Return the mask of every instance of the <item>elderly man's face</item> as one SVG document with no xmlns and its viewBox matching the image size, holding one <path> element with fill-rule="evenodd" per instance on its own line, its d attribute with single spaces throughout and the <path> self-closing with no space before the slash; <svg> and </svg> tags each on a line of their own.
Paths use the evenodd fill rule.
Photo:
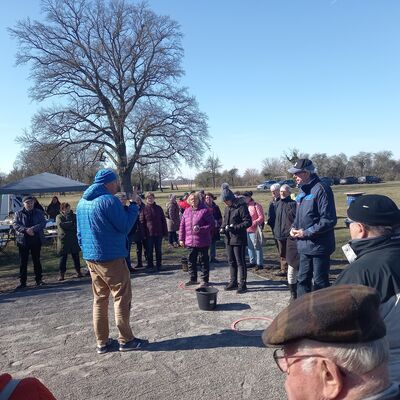
<svg viewBox="0 0 400 400">
<path fill-rule="evenodd" d="M 31 211 L 34 207 L 34 201 L 32 200 L 28 200 L 23 203 L 24 208 L 28 211 Z"/>
<path fill-rule="evenodd" d="M 281 199 L 283 199 L 289 196 L 290 194 L 290 190 L 289 192 L 288 188 L 281 188 L 280 191 L 280 195 Z"/>
<path fill-rule="evenodd" d="M 297 184 L 297 185 L 301 185 L 308 182 L 310 179 L 310 172 L 306 171 L 301 171 L 299 172 L 294 174 L 293 177 Z"/>
<path fill-rule="evenodd" d="M 279 189 L 271 190 L 272 195 L 275 199 L 279 198 L 280 194 L 278 193 L 280 193 L 280 189 L 278 188 Z"/>
</svg>

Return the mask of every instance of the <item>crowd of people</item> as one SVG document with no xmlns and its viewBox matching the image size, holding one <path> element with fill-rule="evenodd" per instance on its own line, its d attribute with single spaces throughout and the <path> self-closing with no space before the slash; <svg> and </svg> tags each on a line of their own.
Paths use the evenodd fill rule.
<svg viewBox="0 0 400 400">
<path fill-rule="evenodd" d="M 213 194 L 202 191 L 188 193 L 178 200 L 172 194 L 164 209 L 156 203 L 154 194 L 150 192 L 141 197 L 135 192 L 128 196 L 118 191 L 117 177 L 113 171 L 105 169 L 98 171 L 93 184 L 84 193 L 75 215 L 67 203 L 58 204 L 55 197 L 50 204 L 59 211 L 55 217 L 58 228 L 58 251 L 60 258 L 60 279 L 64 279 L 68 254 L 72 255 L 76 272 L 80 277 L 79 253 L 81 249 L 92 279 L 93 293 L 93 321 L 98 354 L 109 351 L 108 300 L 110 293 L 113 298 L 120 351 L 136 350 L 144 346 L 147 341 L 135 337 L 130 326 L 131 284 L 129 273 L 143 266 L 142 251 L 146 259 L 148 273 L 162 270 L 162 239 L 167 236 L 170 250 L 178 246 L 188 249 L 188 279 L 186 286 L 208 286 L 210 281 L 210 262 L 217 262 L 215 247 L 216 241 L 223 235 L 229 268 L 229 279 L 224 290 L 236 290 L 239 294 L 247 292 L 247 268 L 263 269 L 263 232 L 265 221 L 271 228 L 279 255 L 279 270 L 275 275 L 287 277 L 291 295 L 288 307 L 279 314 L 263 336 L 266 345 L 281 346 L 273 355 L 281 372 L 297 371 L 290 359 L 299 360 L 304 367 L 299 373 L 288 377 L 286 387 L 289 399 L 309 399 L 306 388 L 302 394 L 293 389 L 315 366 L 319 372 L 314 375 L 316 387 L 329 399 L 353 398 L 399 399 L 399 387 L 389 383 L 400 378 L 400 271 L 397 264 L 400 254 L 400 210 L 391 199 L 382 195 L 364 195 L 354 200 L 347 210 L 350 240 L 343 250 L 350 264 L 329 288 L 330 255 L 336 250 L 334 227 L 338 223 L 332 188 L 320 181 L 311 159 L 299 159 L 290 169 L 300 190 L 293 200 L 289 185 L 271 187 L 272 199 L 265 214 L 262 205 L 254 201 L 252 192 L 233 193 L 228 184 L 222 184 L 220 197 L 225 206 L 222 214 Z M 37 286 L 43 284 L 40 260 L 40 247 L 43 242 L 44 214 L 35 205 L 32 195 L 23 198 L 23 209 L 15 214 L 14 225 L 21 262 L 20 287 L 26 287 L 28 256 L 32 256 Z M 137 265 L 132 268 L 129 250 L 134 242 L 137 249 Z M 358 352 L 371 352 L 370 361 L 357 361 Z M 354 362 L 348 362 L 350 348 L 354 353 Z M 343 396 L 344 390 L 352 396 Z"/>
</svg>

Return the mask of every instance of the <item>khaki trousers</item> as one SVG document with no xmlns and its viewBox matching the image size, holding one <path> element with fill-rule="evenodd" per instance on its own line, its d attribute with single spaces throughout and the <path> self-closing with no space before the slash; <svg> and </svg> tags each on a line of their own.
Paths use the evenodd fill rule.
<svg viewBox="0 0 400 400">
<path fill-rule="evenodd" d="M 110 292 L 114 301 L 114 312 L 116 325 L 119 331 L 118 342 L 123 343 L 128 342 L 134 338 L 129 321 L 132 295 L 131 288 L 130 274 L 124 258 L 118 259 L 106 262 L 99 262 L 87 261 L 87 266 L 90 271 L 92 280 L 92 288 L 94 297 L 93 302 L 93 320 L 94 330 L 98 346 L 104 346 L 107 342 L 109 335 L 108 308 L 109 298 Z"/>
</svg>

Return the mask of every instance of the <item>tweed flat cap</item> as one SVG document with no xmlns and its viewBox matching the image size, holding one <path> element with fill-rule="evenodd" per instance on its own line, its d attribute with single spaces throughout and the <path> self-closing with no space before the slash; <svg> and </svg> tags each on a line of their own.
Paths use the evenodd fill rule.
<svg viewBox="0 0 400 400">
<path fill-rule="evenodd" d="M 265 345 L 270 346 L 277 346 L 304 339 L 309 339 L 323 342 L 342 343 L 350 343 L 367 342 L 379 339 L 386 335 L 385 325 L 379 313 L 380 297 L 375 289 L 360 285 L 338 285 L 312 292 L 302 296 L 281 311 L 268 328 L 263 333 L 262 338 Z"/>
<path fill-rule="evenodd" d="M 373 194 L 371 195 L 364 195 L 359 197 L 351 203 L 347 211 L 349 218 L 355 221 L 374 226 L 391 226 L 400 224 L 400 211 L 396 204 L 388 196 Z"/>
</svg>

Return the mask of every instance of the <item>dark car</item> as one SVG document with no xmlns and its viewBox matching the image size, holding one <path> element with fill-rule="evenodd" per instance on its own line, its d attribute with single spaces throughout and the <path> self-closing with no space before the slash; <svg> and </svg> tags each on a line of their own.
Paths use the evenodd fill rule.
<svg viewBox="0 0 400 400">
<path fill-rule="evenodd" d="M 358 183 L 358 179 L 357 178 L 353 176 L 348 176 L 350 177 L 341 178 L 339 183 L 342 185 L 351 184 L 356 184 Z"/>
<path fill-rule="evenodd" d="M 364 184 L 365 183 L 371 184 L 374 183 L 381 183 L 382 180 L 379 177 L 375 176 L 362 176 L 358 178 L 358 183 Z"/>
<path fill-rule="evenodd" d="M 286 180 L 281 180 L 278 182 L 281 186 L 285 184 L 287 184 L 289 187 L 294 188 L 296 187 L 296 182 L 292 179 L 288 179 Z"/>
<path fill-rule="evenodd" d="M 331 186 L 335 183 L 334 182 L 333 178 L 327 177 L 323 176 L 325 177 L 320 177 L 321 182 L 325 183 L 326 185 Z"/>
</svg>

